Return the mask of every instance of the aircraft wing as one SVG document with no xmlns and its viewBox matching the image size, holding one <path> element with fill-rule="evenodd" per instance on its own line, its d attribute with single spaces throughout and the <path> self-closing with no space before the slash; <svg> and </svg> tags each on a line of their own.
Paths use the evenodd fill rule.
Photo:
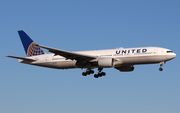
<svg viewBox="0 0 180 113">
<path fill-rule="evenodd" d="M 37 60 L 33 58 L 29 58 L 25 57 L 27 58 L 22 57 L 10 56 L 5 56 L 8 57 L 18 59 L 30 61 L 35 61 Z"/>
<path fill-rule="evenodd" d="M 91 56 L 83 54 L 81 54 L 73 52 L 63 50 L 49 47 L 44 46 L 36 44 L 36 46 L 49 50 L 49 52 L 55 53 L 55 55 L 59 55 L 64 57 L 68 59 L 75 60 L 73 59 L 78 60 L 83 60 L 88 61 L 98 58 L 95 56 Z"/>
</svg>

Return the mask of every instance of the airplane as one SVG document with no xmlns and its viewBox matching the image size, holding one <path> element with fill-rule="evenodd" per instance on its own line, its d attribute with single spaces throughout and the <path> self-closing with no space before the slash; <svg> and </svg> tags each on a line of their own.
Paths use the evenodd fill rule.
<svg viewBox="0 0 180 113">
<path fill-rule="evenodd" d="M 102 72 L 103 68 L 112 68 L 112 67 L 122 72 L 130 72 L 134 70 L 134 66 L 136 65 L 145 64 L 151 64 L 160 63 L 160 66 L 159 71 L 163 70 L 162 66 L 168 61 L 174 59 L 177 55 L 169 49 L 158 47 L 147 47 L 125 48 L 121 48 L 102 50 L 81 51 L 73 52 L 63 50 L 45 46 L 37 44 L 22 30 L 21 29 L 18 33 L 22 42 L 24 49 L 26 53 L 27 57 L 7 56 L 5 57 L 8 57 L 18 59 L 19 62 L 32 65 L 58 69 L 70 69 L 77 68 L 86 69 L 86 71 L 81 73 L 84 77 L 93 73 L 95 78 L 101 77 L 106 75 L 106 73 Z M 92 70 L 96 68 L 98 68 L 98 73 L 94 75 L 94 70 Z M 41 49 L 47 49 L 47 50 L 52 53 L 46 53 Z"/>
</svg>

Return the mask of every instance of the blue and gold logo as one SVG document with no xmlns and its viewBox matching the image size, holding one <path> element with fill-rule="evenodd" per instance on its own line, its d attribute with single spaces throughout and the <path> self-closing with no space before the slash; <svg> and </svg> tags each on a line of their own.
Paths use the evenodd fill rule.
<svg viewBox="0 0 180 113">
<path fill-rule="evenodd" d="M 37 43 L 33 42 L 29 45 L 27 52 L 27 57 L 41 55 L 46 53 L 39 47 L 35 46 L 36 44 Z"/>
</svg>

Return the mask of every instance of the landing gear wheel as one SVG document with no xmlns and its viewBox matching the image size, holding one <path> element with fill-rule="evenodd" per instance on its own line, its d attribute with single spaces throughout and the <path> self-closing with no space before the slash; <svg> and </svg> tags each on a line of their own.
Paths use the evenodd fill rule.
<svg viewBox="0 0 180 113">
<path fill-rule="evenodd" d="M 83 76 L 87 76 L 87 73 L 85 72 L 82 73 Z"/>
<path fill-rule="evenodd" d="M 98 73 L 98 76 L 101 77 L 102 77 L 102 73 Z"/>
<path fill-rule="evenodd" d="M 99 77 L 96 73 L 94 76 L 94 78 L 98 78 Z"/>
<path fill-rule="evenodd" d="M 92 73 L 90 71 L 86 71 L 87 75 L 90 75 Z"/>
<path fill-rule="evenodd" d="M 159 71 L 163 71 L 163 68 L 159 68 Z"/>
<path fill-rule="evenodd" d="M 101 75 L 104 76 L 107 74 L 104 72 L 102 72 Z"/>
</svg>

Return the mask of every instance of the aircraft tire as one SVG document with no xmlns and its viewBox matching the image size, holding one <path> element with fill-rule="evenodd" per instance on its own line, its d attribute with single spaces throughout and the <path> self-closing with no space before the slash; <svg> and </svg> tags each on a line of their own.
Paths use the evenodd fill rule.
<svg viewBox="0 0 180 113">
<path fill-rule="evenodd" d="M 102 72 L 101 75 L 104 76 L 107 74 L 104 72 Z"/>
<path fill-rule="evenodd" d="M 98 78 L 99 77 L 96 73 L 94 76 L 94 78 Z"/>
<path fill-rule="evenodd" d="M 89 75 L 92 73 L 90 71 L 86 71 L 86 74 Z"/>
<path fill-rule="evenodd" d="M 102 77 L 102 73 L 99 73 L 98 76 L 101 77 Z"/>
<path fill-rule="evenodd" d="M 87 73 L 85 72 L 82 73 L 83 76 L 87 76 Z"/>
<path fill-rule="evenodd" d="M 163 71 L 163 68 L 159 68 L 159 71 Z"/>
</svg>

